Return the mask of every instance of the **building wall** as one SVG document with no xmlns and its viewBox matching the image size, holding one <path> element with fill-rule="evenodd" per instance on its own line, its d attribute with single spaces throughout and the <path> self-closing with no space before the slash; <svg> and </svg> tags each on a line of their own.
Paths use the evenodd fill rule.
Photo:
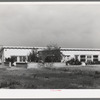
<svg viewBox="0 0 100 100">
<path fill-rule="evenodd" d="M 29 55 L 31 51 L 32 53 L 32 50 L 30 49 L 4 49 L 4 56 L 6 57 L 10 57 L 12 55 L 21 56 L 19 55 L 25 56 Z"/>
<path fill-rule="evenodd" d="M 3 58 L 5 62 L 5 58 L 9 58 L 9 57 L 13 56 L 17 56 L 17 62 L 20 62 L 20 56 L 25 56 L 27 59 L 27 57 L 30 53 L 31 51 L 32 53 L 32 49 L 4 49 L 4 51 L 3 49 L 4 53 L 2 53 L 4 57 L 4 58 Z"/>
<path fill-rule="evenodd" d="M 8 47 L 10 48 L 3 48 L 5 49 L 1 50 L 0 55 L 0 59 L 1 61 L 5 61 L 5 57 L 6 58 L 13 56 L 17 56 L 17 61 L 21 61 L 19 60 L 19 56 L 26 56 L 27 57 L 30 53 L 30 51 L 31 53 L 33 49 L 31 48 L 33 47 L 29 48 L 25 47 L 24 49 L 22 48 L 16 47 L 18 48 L 10 47 L 12 48 Z M 75 55 L 79 55 L 78 59 L 80 60 L 80 55 L 87 55 L 85 56 L 91 55 L 92 56 L 91 60 L 92 58 L 93 60 L 93 55 L 98 55 L 98 61 L 100 61 L 100 50 L 99 49 L 91 50 L 93 49 L 89 50 L 91 49 L 84 50 L 86 49 L 74 49 L 72 50 L 71 48 L 71 50 L 67 48 L 63 49 L 61 51 L 64 56 L 65 54 L 64 59 L 66 58 L 67 60 L 73 58 L 75 58 Z M 33 50 L 37 49 L 36 50 L 38 51 L 42 49 L 46 49 L 44 48 L 40 48 L 38 47 Z M 69 54 L 70 57 L 69 58 L 67 57 Z"/>
<path fill-rule="evenodd" d="M 85 55 L 86 56 L 86 60 L 87 60 L 87 56 L 91 55 L 92 58 L 91 59 L 93 62 L 93 55 L 98 55 L 98 61 L 100 61 L 100 51 L 62 51 L 64 50 L 61 51 L 64 56 L 65 54 L 65 58 L 62 59 L 69 60 L 67 59 L 71 60 L 69 59 L 75 58 L 75 55 L 79 55 L 79 58 L 78 58 L 80 61 L 80 55 Z M 71 56 L 69 58 L 67 56 Z"/>
</svg>

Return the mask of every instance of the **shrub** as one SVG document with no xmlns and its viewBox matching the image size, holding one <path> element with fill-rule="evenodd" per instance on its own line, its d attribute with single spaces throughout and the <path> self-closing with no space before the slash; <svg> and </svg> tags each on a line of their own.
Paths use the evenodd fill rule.
<svg viewBox="0 0 100 100">
<path fill-rule="evenodd" d="M 92 62 L 90 63 L 92 64 L 100 64 L 100 61 L 94 61 Z"/>
<path fill-rule="evenodd" d="M 28 55 L 28 61 L 31 62 L 38 62 L 39 59 L 37 55 L 37 52 L 33 51 Z"/>
<path fill-rule="evenodd" d="M 76 59 L 75 60 L 74 58 L 66 62 L 66 65 L 70 64 L 71 65 L 81 65 L 81 62 Z"/>
</svg>

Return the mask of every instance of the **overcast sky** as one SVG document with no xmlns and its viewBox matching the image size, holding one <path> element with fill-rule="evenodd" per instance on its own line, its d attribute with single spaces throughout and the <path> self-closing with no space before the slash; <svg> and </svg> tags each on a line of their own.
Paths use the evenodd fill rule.
<svg viewBox="0 0 100 100">
<path fill-rule="evenodd" d="M 27 46 L 45 46 L 51 43 L 57 44 L 61 47 L 66 47 L 71 48 L 69 47 L 75 48 L 79 47 L 82 48 L 86 47 L 87 48 L 92 48 L 92 47 L 96 48 L 100 48 L 100 5 L 92 4 L 93 5 L 79 4 L 49 4 L 45 5 L 33 4 L 24 4 L 20 5 L 16 4 L 10 5 L 4 4 L 2 5 L 1 3 L 0 8 L 0 45 Z"/>
</svg>

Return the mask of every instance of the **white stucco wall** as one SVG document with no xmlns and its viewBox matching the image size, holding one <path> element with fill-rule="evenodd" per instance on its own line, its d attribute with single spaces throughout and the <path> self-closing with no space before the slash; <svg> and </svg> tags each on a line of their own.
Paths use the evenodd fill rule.
<svg viewBox="0 0 100 100">
<path fill-rule="evenodd" d="M 68 54 L 73 55 L 100 55 L 100 51 L 60 51 L 65 55 L 70 55 Z"/>
<path fill-rule="evenodd" d="M 30 54 L 31 51 L 32 53 L 32 49 L 4 49 L 4 57 L 7 58 L 11 56 L 26 56 Z"/>
<path fill-rule="evenodd" d="M 98 58 L 99 62 L 100 60 L 100 51 L 60 51 L 64 54 L 62 55 L 70 55 L 70 58 L 73 58 L 75 54 L 76 55 L 99 55 Z"/>
<path fill-rule="evenodd" d="M 9 48 L 11 49 L 5 48 L 4 51 L 4 59 L 12 56 L 25 56 L 29 55 L 30 52 L 32 52 L 32 49 L 27 49 L 23 48 L 25 49 L 19 48 L 21 49 L 16 48 L 18 49 L 12 48 L 14 49 Z M 71 51 L 65 51 L 67 50 L 63 51 L 65 50 L 61 51 L 63 54 L 64 55 L 70 55 L 70 58 L 73 58 L 75 54 L 76 55 L 99 55 L 99 59 L 98 59 L 100 62 L 100 51 L 80 51 L 82 50 L 78 51 L 73 51 L 75 50 Z M 40 50 L 41 48 L 38 49 L 37 47 L 37 50 Z M 66 59 L 68 59 L 67 57 Z M 2 55 L 2 52 L 1 53 Z"/>
</svg>

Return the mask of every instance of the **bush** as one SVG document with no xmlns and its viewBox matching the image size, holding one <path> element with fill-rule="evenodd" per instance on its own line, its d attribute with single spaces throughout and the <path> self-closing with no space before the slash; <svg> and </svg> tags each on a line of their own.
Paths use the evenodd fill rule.
<svg viewBox="0 0 100 100">
<path fill-rule="evenodd" d="M 66 62 L 66 65 L 70 64 L 71 65 L 81 65 L 81 62 L 76 59 L 75 60 L 74 58 Z"/>
<path fill-rule="evenodd" d="M 37 55 L 37 52 L 33 51 L 28 55 L 28 61 L 31 62 L 38 62 L 39 59 Z"/>
<path fill-rule="evenodd" d="M 100 64 L 100 61 L 94 61 L 92 62 L 90 63 L 92 64 Z"/>
</svg>

